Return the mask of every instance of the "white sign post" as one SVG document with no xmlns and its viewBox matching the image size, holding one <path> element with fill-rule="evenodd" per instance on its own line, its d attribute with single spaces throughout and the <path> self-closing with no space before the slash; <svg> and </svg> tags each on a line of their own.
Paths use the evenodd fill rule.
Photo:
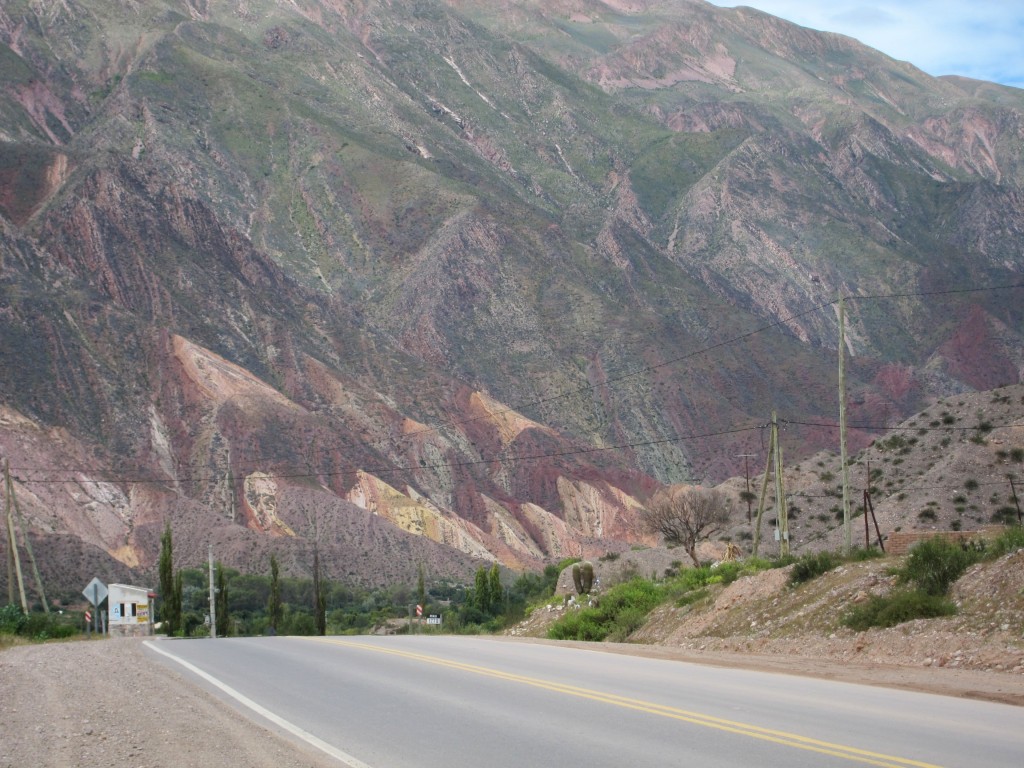
<svg viewBox="0 0 1024 768">
<path fill-rule="evenodd" d="M 96 609 L 93 615 L 93 631 L 99 632 L 98 622 L 99 620 L 99 607 L 102 602 L 108 596 L 108 588 L 102 581 L 94 577 L 83 591 L 83 595 Z"/>
</svg>

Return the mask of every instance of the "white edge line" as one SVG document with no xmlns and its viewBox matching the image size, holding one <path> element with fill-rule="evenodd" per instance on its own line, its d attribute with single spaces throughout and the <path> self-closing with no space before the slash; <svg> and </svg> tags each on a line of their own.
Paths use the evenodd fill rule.
<svg viewBox="0 0 1024 768">
<path fill-rule="evenodd" d="M 319 750 L 353 768 L 371 768 L 370 766 L 275 714 L 194 665 L 160 648 L 152 641 L 147 641 L 143 644 L 154 652 L 161 654 L 177 663 L 262 717 Z"/>
</svg>

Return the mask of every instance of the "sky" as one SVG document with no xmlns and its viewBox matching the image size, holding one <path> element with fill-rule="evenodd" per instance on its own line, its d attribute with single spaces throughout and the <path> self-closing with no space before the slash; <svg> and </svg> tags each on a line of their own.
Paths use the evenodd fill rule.
<svg viewBox="0 0 1024 768">
<path fill-rule="evenodd" d="M 856 0 L 710 0 L 713 4 L 726 7 L 750 6 L 806 27 L 848 35 L 898 60 L 908 61 L 931 75 L 959 75 L 1024 88 L 1024 0 L 876 0 L 872 2 Z"/>
</svg>

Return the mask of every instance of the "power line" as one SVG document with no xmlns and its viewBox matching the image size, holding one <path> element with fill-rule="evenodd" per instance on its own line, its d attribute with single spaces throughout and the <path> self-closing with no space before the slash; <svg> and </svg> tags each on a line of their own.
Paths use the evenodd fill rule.
<svg viewBox="0 0 1024 768">
<path fill-rule="evenodd" d="M 761 333 L 782 326 L 807 315 L 837 304 L 839 300 L 835 299 L 812 307 L 764 325 L 742 334 L 680 356 L 658 363 L 646 366 L 609 378 L 598 384 L 592 384 L 545 398 L 518 403 L 495 412 L 450 423 L 449 427 L 456 427 L 511 412 L 522 412 L 528 409 L 592 391 L 601 386 L 609 386 L 631 378 L 691 359 L 742 341 Z M 852 295 L 843 297 L 850 300 L 887 300 L 887 299 L 996 291 L 1024 288 L 1024 283 L 1010 285 L 978 287 L 937 291 L 925 291 L 885 294 L 863 295 Z M 439 432 L 439 427 L 426 427 L 406 434 L 410 437 L 430 432 Z"/>
<path fill-rule="evenodd" d="M 954 485 L 950 484 L 922 485 L 896 488 L 890 491 L 881 491 L 889 497 L 895 494 L 932 490 L 971 490 L 962 483 Z M 813 499 L 839 499 L 833 494 L 807 494 L 798 492 L 789 494 L 794 497 Z M 998 486 L 1005 486 L 1010 482 L 1008 477 L 998 481 L 993 481 L 977 482 L 975 488 Z"/>
<path fill-rule="evenodd" d="M 599 384 L 592 384 L 549 397 L 508 406 L 502 410 L 451 423 L 449 426 L 455 427 L 511 412 L 520 413 L 527 409 L 595 390 L 600 386 L 609 386 L 625 380 L 694 358 L 739 342 L 766 331 L 779 327 L 830 305 L 835 302 L 828 302 L 762 326 L 734 337 L 662 362 L 646 366 L 615 376 L 607 378 Z M 409 437 L 428 432 L 436 432 L 439 428 L 428 427 L 408 433 Z"/>
<path fill-rule="evenodd" d="M 551 396 L 508 406 L 500 410 L 450 423 L 448 427 L 456 427 L 508 413 L 515 413 L 595 390 L 600 386 L 611 386 L 626 380 L 695 358 L 735 344 L 767 331 L 784 326 L 793 321 L 839 303 L 837 299 L 822 303 L 730 338 L 667 360 L 632 370 L 607 378 L 598 384 L 592 384 Z M 1024 283 L 1010 285 L 869 295 L 848 295 L 845 299 L 863 301 L 1009 290 L 1024 288 Z M 746 430 L 728 430 L 724 432 L 626 444 L 554 454 L 550 456 L 571 455 L 593 451 L 602 451 L 680 441 Z M 880 425 L 849 425 L 854 428 L 879 431 L 902 430 L 974 430 L 980 427 L 956 427 L 951 425 L 939 427 L 907 427 Z M 114 471 L 91 468 L 42 468 L 14 467 L 19 471 L 77 471 L 108 474 Z M 156 483 L 179 482 L 199 482 L 191 479 L 133 479 L 121 477 L 105 481 L 83 481 L 88 482 L 149 482 Z M 839 429 L 839 425 L 834 424 L 782 419 L 782 423 Z M 440 427 L 425 427 L 402 435 L 407 438 L 431 432 L 440 433 Z M 324 476 L 341 473 L 306 473 L 281 474 L 275 476 L 298 478 Z M 255 470 L 261 462 L 276 460 L 276 457 L 254 457 L 249 460 Z M 462 466 L 503 460 L 498 458 L 492 458 L 458 464 L 438 466 Z M 380 472 L 400 471 L 417 467 L 376 469 Z M 355 352 L 348 359 L 360 356 L 360 352 Z M 51 482 L 78 482 L 70 479 Z"/>
<path fill-rule="evenodd" d="M 506 456 L 495 456 L 458 462 L 410 465 L 398 465 L 338 470 L 327 472 L 269 472 L 263 473 L 275 479 L 317 479 L 323 477 L 334 477 L 361 472 L 374 475 L 380 475 L 403 472 L 444 469 L 453 469 L 497 463 L 533 461 L 589 454 L 614 450 L 622 450 L 692 440 L 707 439 L 763 429 L 763 424 L 723 430 L 605 446 L 581 448 L 547 453 Z M 208 482 L 219 479 L 222 474 L 200 475 L 172 478 L 119 477 L 104 479 L 73 478 L 69 479 L 34 479 L 18 477 L 18 482 L 40 484 L 81 484 L 85 483 L 134 484 L 147 484 L 167 485 L 175 483 L 193 483 Z M 56 472 L 69 471 L 59 468 L 26 470 Z M 17 471 L 26 471 L 25 468 L 11 467 Z"/>
<path fill-rule="evenodd" d="M 1017 427 L 1023 425 L 1018 423 L 1002 424 L 995 425 L 985 422 L 986 423 L 969 426 L 944 425 L 935 427 L 926 426 L 881 425 L 859 424 L 850 424 L 848 427 L 870 431 L 934 431 L 938 432 L 949 431 L 979 431 L 988 432 L 996 429 Z M 780 419 L 780 422 L 793 425 L 838 429 L 839 425 L 833 423 Z"/>
<path fill-rule="evenodd" d="M 926 291 L 899 293 L 867 295 L 854 295 L 844 296 L 849 300 L 868 300 L 915 297 L 922 297 L 939 295 L 960 294 L 1006 290 L 1024 288 L 1024 283 L 1010 285 L 941 290 L 937 291 Z"/>
</svg>

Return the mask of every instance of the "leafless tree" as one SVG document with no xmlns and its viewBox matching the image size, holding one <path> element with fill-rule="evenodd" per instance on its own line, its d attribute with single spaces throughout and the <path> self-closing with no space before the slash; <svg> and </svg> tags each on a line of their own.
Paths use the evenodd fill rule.
<svg viewBox="0 0 1024 768">
<path fill-rule="evenodd" d="M 674 485 L 656 494 L 641 514 L 643 524 L 649 532 L 661 534 L 668 546 L 683 546 L 697 568 L 700 564 L 696 552 L 697 544 L 717 531 L 728 521 L 729 509 L 726 497 L 718 491 L 683 485 Z"/>
</svg>

